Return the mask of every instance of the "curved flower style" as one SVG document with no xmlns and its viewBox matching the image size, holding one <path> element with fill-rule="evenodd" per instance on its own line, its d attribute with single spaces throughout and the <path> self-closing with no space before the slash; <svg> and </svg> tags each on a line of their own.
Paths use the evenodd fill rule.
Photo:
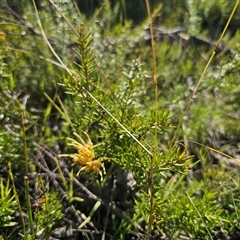
<svg viewBox="0 0 240 240">
<path fill-rule="evenodd" d="M 63 154 L 59 155 L 62 157 L 66 156 L 67 157 L 71 157 L 74 164 L 78 164 L 82 165 L 82 166 L 77 174 L 77 177 L 81 171 L 89 172 L 92 171 L 100 175 L 102 180 L 102 173 L 101 168 L 103 171 L 103 173 L 105 173 L 105 169 L 103 163 L 100 161 L 109 158 L 103 157 L 95 160 L 95 156 L 93 148 L 98 145 L 93 145 L 93 144 L 88 134 L 84 132 L 88 140 L 87 144 L 77 133 L 73 133 L 78 139 L 79 141 L 76 140 L 71 138 L 67 138 L 68 142 L 69 141 L 68 145 L 71 146 L 75 147 L 77 149 L 77 153 L 73 154 Z"/>
</svg>

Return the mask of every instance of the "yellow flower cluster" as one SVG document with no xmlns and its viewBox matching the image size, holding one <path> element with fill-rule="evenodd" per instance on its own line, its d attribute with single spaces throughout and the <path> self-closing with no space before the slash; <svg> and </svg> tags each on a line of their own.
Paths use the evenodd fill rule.
<svg viewBox="0 0 240 240">
<path fill-rule="evenodd" d="M 74 164 L 78 164 L 83 165 L 77 174 L 78 176 L 81 171 L 89 172 L 92 171 L 98 174 L 102 177 L 102 173 L 101 168 L 105 173 L 105 169 L 103 163 L 102 164 L 100 160 L 107 159 L 105 158 L 95 159 L 95 156 L 93 148 L 98 145 L 94 146 L 88 134 L 84 132 L 88 140 L 87 144 L 77 133 L 73 134 L 78 138 L 79 142 L 76 140 L 71 138 L 67 138 L 69 142 L 68 145 L 75 147 L 77 149 L 77 153 L 73 154 L 63 154 L 59 155 L 62 157 L 66 156 L 67 157 L 71 157 L 73 161 Z"/>
</svg>

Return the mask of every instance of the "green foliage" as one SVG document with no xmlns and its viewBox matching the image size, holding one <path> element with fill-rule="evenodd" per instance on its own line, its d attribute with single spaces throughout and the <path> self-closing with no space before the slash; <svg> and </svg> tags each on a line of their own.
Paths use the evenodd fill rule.
<svg viewBox="0 0 240 240">
<path fill-rule="evenodd" d="M 16 208 L 16 202 L 12 193 L 11 187 L 9 185 L 9 179 L 5 182 L 2 177 L 0 180 L 0 210 L 1 208 L 0 217 L 0 228 L 2 232 L 4 231 L 3 229 L 9 226 L 13 226 L 16 225 L 16 222 L 13 222 L 14 217 L 13 216 L 14 213 Z"/>
<path fill-rule="evenodd" d="M 42 206 L 40 202 L 39 205 L 41 206 L 36 206 L 35 209 L 34 216 L 34 220 L 36 223 L 38 228 L 36 230 L 36 236 L 38 237 L 45 236 L 45 239 L 46 237 L 51 235 L 52 231 L 57 223 L 58 221 L 62 219 L 62 210 L 61 212 L 62 207 L 60 202 L 56 193 L 52 191 L 45 195 L 47 199 L 43 199 L 42 202 L 43 200 Z"/>
<path fill-rule="evenodd" d="M 231 12 L 233 7 L 234 7 L 235 1 L 227 2 L 223 0 L 216 1 L 212 1 L 202 0 L 200 4 L 198 2 L 191 0 L 188 1 L 189 19 L 186 26 L 191 34 L 199 34 L 203 31 L 208 34 L 211 38 L 216 39 L 220 36 Z M 239 8 L 234 16 L 234 21 L 230 24 L 229 31 L 234 35 L 237 30 L 236 25 L 240 22 L 239 13 Z"/>
<path fill-rule="evenodd" d="M 235 27 L 239 20 L 236 12 L 224 39 L 224 44 L 219 45 L 206 73 L 196 92 L 191 96 L 213 50 L 214 44 L 212 40 L 218 40 L 229 17 L 234 3 L 228 4 L 224 1 L 150 1 L 150 10 L 157 9 L 148 19 L 154 26 L 152 42 L 146 17 L 146 1 L 140 1 L 136 6 L 130 1 L 98 1 L 94 2 L 96 9 L 89 2 L 84 5 L 60 1 L 39 4 L 39 0 L 14 6 L 7 2 L 0 5 L 4 10 L 0 22 L 3 29 L 0 35 L 0 155 L 1 172 L 0 226 L 5 231 L 0 237 L 8 236 L 12 239 L 47 239 L 51 237 L 91 239 L 185 239 L 206 239 L 233 238 L 239 235 L 239 178 L 237 173 L 239 161 L 239 58 L 238 33 Z M 99 173 L 94 166 L 104 163 L 106 174 L 102 165 Z M 84 138 L 73 140 L 74 131 Z M 155 83 L 152 71 L 155 67 L 157 83 Z M 83 13 L 86 6 L 90 7 L 87 16 Z M 12 187 L 5 177 L 9 173 Z M 12 163 L 12 169 L 7 169 L 7 162 Z M 154 50 L 156 55 L 156 62 L 152 60 Z M 67 138 L 73 139 L 68 147 Z M 75 176 L 80 168 L 80 175 Z M 13 228 L 13 223 L 19 226 Z"/>
</svg>

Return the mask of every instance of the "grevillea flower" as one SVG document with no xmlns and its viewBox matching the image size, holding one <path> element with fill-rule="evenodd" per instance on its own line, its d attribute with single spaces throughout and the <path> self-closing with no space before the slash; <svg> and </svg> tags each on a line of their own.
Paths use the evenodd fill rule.
<svg viewBox="0 0 240 240">
<path fill-rule="evenodd" d="M 93 172 L 98 174 L 102 177 L 102 169 L 105 174 L 105 169 L 103 164 L 100 160 L 109 159 L 104 157 L 97 159 L 95 159 L 94 147 L 98 146 L 93 144 L 88 134 L 84 132 L 87 138 L 87 142 L 84 141 L 81 136 L 76 133 L 73 134 L 77 137 L 78 141 L 72 138 L 67 138 L 68 142 L 68 145 L 71 146 L 75 147 L 77 151 L 77 153 L 71 154 L 61 154 L 60 157 L 71 157 L 74 165 L 78 164 L 82 166 L 77 174 L 78 176 L 81 171 L 89 172 Z"/>
</svg>

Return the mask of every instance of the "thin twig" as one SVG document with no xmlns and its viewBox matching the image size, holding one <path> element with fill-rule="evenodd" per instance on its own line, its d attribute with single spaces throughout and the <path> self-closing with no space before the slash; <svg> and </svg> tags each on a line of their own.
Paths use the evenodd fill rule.
<svg viewBox="0 0 240 240">
<path fill-rule="evenodd" d="M 108 222 L 110 211 L 112 207 L 112 205 L 113 195 L 116 189 L 116 185 L 117 181 L 115 178 L 113 181 L 113 186 L 112 186 L 110 199 L 107 210 L 106 219 L 103 230 L 103 232 L 101 240 L 105 240 L 106 231 L 108 223 Z"/>
</svg>

